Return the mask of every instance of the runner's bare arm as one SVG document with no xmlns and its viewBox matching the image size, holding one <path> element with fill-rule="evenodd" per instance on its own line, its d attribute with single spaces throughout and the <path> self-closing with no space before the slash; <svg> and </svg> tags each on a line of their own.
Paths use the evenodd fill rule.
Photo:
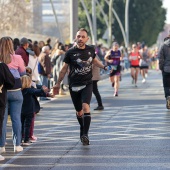
<svg viewBox="0 0 170 170">
<path fill-rule="evenodd" d="M 68 64 L 67 64 L 64 62 L 63 66 L 60 72 L 59 73 L 59 77 L 57 83 L 58 84 L 60 84 L 64 78 L 65 75 L 68 69 Z"/>
<path fill-rule="evenodd" d="M 106 62 L 109 62 L 109 57 L 111 54 L 111 50 L 109 50 L 106 54 L 104 58 Z"/>
<path fill-rule="evenodd" d="M 93 64 L 94 64 L 98 67 L 104 69 L 106 69 L 104 65 L 96 58 L 93 59 Z"/>
</svg>

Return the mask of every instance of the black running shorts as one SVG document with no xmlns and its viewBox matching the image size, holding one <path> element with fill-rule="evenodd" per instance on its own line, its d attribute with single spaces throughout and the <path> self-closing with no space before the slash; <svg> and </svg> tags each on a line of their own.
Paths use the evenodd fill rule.
<svg viewBox="0 0 170 170">
<path fill-rule="evenodd" d="M 88 103 L 86 104 L 90 105 L 90 103 L 92 95 L 92 88 L 93 90 L 92 82 L 91 84 L 87 84 L 86 87 L 81 90 L 77 92 L 72 91 L 72 90 L 70 87 L 69 89 L 72 100 L 74 106 L 76 111 L 78 112 L 82 110 L 82 104 L 84 103 Z"/>
</svg>

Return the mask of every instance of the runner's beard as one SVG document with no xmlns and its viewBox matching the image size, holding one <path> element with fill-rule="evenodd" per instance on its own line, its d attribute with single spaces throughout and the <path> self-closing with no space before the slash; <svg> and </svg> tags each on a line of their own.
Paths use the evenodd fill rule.
<svg viewBox="0 0 170 170">
<path fill-rule="evenodd" d="M 86 44 L 82 42 L 81 42 L 77 42 L 77 45 L 80 47 L 82 47 Z"/>
</svg>

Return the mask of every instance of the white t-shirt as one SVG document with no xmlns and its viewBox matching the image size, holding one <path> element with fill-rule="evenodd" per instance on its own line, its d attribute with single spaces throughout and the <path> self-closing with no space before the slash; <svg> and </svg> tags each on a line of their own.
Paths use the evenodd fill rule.
<svg viewBox="0 0 170 170">
<path fill-rule="evenodd" d="M 29 66 L 32 70 L 32 80 L 35 81 L 40 81 L 38 70 L 38 57 L 35 57 L 31 55 L 29 55 L 29 59 L 28 68 Z"/>
</svg>

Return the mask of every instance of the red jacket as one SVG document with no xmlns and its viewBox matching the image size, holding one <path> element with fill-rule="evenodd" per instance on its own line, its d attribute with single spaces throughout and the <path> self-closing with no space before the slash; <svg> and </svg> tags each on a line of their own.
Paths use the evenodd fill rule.
<svg viewBox="0 0 170 170">
<path fill-rule="evenodd" d="M 21 55 L 22 59 L 24 60 L 25 66 L 28 66 L 29 58 L 29 53 L 21 46 L 18 48 L 17 49 L 15 52 L 15 54 Z"/>
</svg>

